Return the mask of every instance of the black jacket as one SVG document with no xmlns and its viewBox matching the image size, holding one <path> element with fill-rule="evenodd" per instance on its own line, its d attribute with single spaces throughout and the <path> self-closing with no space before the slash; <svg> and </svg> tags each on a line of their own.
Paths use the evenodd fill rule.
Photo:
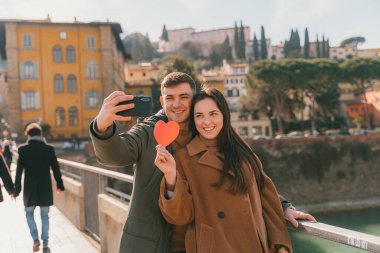
<svg viewBox="0 0 380 253">
<path fill-rule="evenodd" d="M 21 191 L 21 177 L 24 170 L 25 170 L 23 198 L 25 207 L 32 206 L 49 206 L 53 205 L 53 196 L 50 169 L 52 168 L 55 179 L 57 183 L 57 188 L 63 191 L 64 187 L 57 158 L 55 154 L 54 147 L 46 144 L 45 142 L 37 140 L 30 140 L 26 143 L 19 146 L 18 150 L 19 158 L 18 156 L 15 184 L 15 194 L 18 195 Z"/>
<path fill-rule="evenodd" d="M 12 194 L 13 192 L 14 185 L 5 162 L 2 156 L 0 156 L 0 177 L 2 180 L 5 187 L 5 188 L 9 194 Z M 2 200 L 2 196 L 1 187 L 0 190 L 0 203 Z"/>
</svg>

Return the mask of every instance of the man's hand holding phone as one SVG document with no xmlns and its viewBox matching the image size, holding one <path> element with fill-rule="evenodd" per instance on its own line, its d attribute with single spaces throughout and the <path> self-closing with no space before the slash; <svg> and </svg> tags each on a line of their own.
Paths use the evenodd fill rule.
<svg viewBox="0 0 380 253">
<path fill-rule="evenodd" d="M 117 106 L 118 104 L 124 101 L 130 101 L 134 99 L 134 95 L 125 95 L 125 93 L 121 91 L 115 91 L 108 96 L 108 97 L 104 99 L 102 106 L 96 120 L 98 132 L 105 132 L 113 123 L 113 121 L 127 121 L 131 120 L 131 116 L 125 116 L 119 115 L 116 113 L 123 111 L 131 109 L 135 107 L 135 104 L 131 103 L 126 104 Z"/>
</svg>

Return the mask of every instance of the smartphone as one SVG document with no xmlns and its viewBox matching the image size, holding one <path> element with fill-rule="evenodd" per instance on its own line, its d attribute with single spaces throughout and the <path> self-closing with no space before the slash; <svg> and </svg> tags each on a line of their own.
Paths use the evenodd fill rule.
<svg viewBox="0 0 380 253">
<path fill-rule="evenodd" d="M 144 117 L 151 116 L 152 114 L 152 97 L 144 96 L 135 96 L 132 100 L 120 102 L 117 106 L 122 105 L 133 103 L 135 104 L 135 107 L 131 109 L 121 111 L 116 113 L 118 115 L 125 116 L 140 117 Z"/>
</svg>

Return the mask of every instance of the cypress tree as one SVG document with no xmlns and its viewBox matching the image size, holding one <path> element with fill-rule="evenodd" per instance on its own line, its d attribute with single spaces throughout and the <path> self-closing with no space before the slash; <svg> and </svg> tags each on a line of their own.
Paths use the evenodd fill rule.
<svg viewBox="0 0 380 253">
<path fill-rule="evenodd" d="M 232 54 L 232 49 L 230 45 L 229 38 L 230 37 L 226 36 L 225 41 L 223 43 L 223 58 L 227 60 L 227 61 L 231 61 L 233 59 Z"/>
<path fill-rule="evenodd" d="M 294 52 L 294 57 L 298 58 L 299 57 L 301 56 L 301 44 L 299 35 L 298 30 L 299 29 L 296 29 L 295 33 Z"/>
<path fill-rule="evenodd" d="M 266 59 L 268 58 L 268 55 L 266 41 L 264 28 L 265 27 L 261 26 L 261 49 L 260 47 L 261 51 L 261 59 L 265 60 Z"/>
<path fill-rule="evenodd" d="M 303 57 L 307 59 L 310 58 L 310 46 L 309 37 L 308 30 L 306 27 L 305 32 L 304 48 Z"/>
<path fill-rule="evenodd" d="M 161 38 L 162 40 L 169 41 L 168 37 L 168 33 L 166 29 L 166 25 L 164 24 L 162 33 Z"/>
<path fill-rule="evenodd" d="M 253 43 L 253 52 L 254 60 L 257 61 L 260 59 L 259 50 L 258 41 L 256 35 L 257 34 L 254 34 Z"/>
<path fill-rule="evenodd" d="M 326 46 L 327 49 L 326 52 L 327 53 L 326 56 L 329 60 L 330 57 L 330 53 L 329 52 L 330 47 L 329 43 L 329 39 L 327 39 Z"/>
<path fill-rule="evenodd" d="M 240 41 L 239 45 L 240 51 L 240 57 L 238 58 L 243 59 L 247 58 L 246 57 L 246 52 L 245 48 L 246 44 L 245 41 L 244 28 L 241 20 L 240 22 L 240 35 L 239 37 Z"/>
<path fill-rule="evenodd" d="M 322 45 L 321 43 L 322 54 L 321 52 L 322 58 L 326 58 L 326 43 L 324 35 L 323 34 Z"/>
<path fill-rule="evenodd" d="M 239 58 L 239 33 L 238 31 L 237 22 L 235 22 L 234 37 L 234 45 L 235 57 L 238 58 Z"/>
<path fill-rule="evenodd" d="M 284 57 L 287 58 L 288 56 L 288 52 L 289 42 L 286 40 L 285 39 L 284 46 Z"/>
<path fill-rule="evenodd" d="M 320 45 L 318 37 L 318 36 L 317 34 L 316 43 L 316 56 L 317 58 L 321 58 L 321 52 Z"/>
</svg>

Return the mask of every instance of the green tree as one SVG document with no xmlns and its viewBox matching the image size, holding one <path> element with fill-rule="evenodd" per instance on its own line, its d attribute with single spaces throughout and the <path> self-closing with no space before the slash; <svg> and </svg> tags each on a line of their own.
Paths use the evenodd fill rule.
<svg viewBox="0 0 380 253">
<path fill-rule="evenodd" d="M 357 95 L 361 96 L 363 101 L 364 101 L 366 128 L 369 129 L 372 127 L 370 121 L 368 110 L 368 103 L 366 95 L 366 90 L 373 87 L 372 81 L 380 78 L 380 59 L 362 58 L 354 58 L 356 59 L 349 60 L 341 64 L 341 67 L 343 71 L 345 79 L 344 80 L 350 83 L 355 86 Z"/>
<path fill-rule="evenodd" d="M 149 61 L 153 59 L 155 55 L 155 50 L 152 45 L 148 36 L 148 35 L 145 36 L 140 33 L 135 33 L 127 36 L 123 39 L 123 44 L 125 48 L 128 52 L 131 52 L 132 59 L 134 62 Z"/>
<path fill-rule="evenodd" d="M 168 74 L 176 71 L 185 73 L 189 75 L 193 78 L 196 83 L 196 88 L 198 93 L 199 92 L 201 88 L 201 83 L 198 79 L 195 71 L 191 61 L 187 58 L 182 56 L 171 55 L 173 56 L 169 56 L 164 59 L 164 65 L 163 69 L 160 74 L 161 79 L 162 78 Z"/>
<path fill-rule="evenodd" d="M 310 58 L 310 46 L 309 35 L 308 30 L 306 27 L 305 31 L 304 48 L 303 57 L 306 59 Z"/>
<path fill-rule="evenodd" d="M 161 35 L 161 39 L 167 41 L 169 41 L 168 34 L 165 23 L 163 26 L 162 34 Z"/>
<path fill-rule="evenodd" d="M 308 64 L 308 71 L 306 72 L 307 84 L 307 88 L 306 86 L 307 91 L 306 95 L 308 96 L 312 104 L 311 107 L 311 130 L 313 134 L 316 129 L 315 123 L 316 115 L 316 108 L 317 96 L 319 96 L 326 91 L 331 84 L 338 83 L 341 79 L 341 70 L 336 62 L 324 59 L 313 59 L 315 60 L 310 60 L 310 64 Z"/>
<path fill-rule="evenodd" d="M 328 58 L 329 60 L 330 56 L 330 48 L 329 39 L 327 39 L 326 44 L 326 49 L 327 47 L 326 54 L 326 58 Z"/>
<path fill-rule="evenodd" d="M 225 60 L 230 61 L 233 59 L 232 53 L 232 49 L 230 43 L 229 38 L 227 35 L 226 37 L 223 44 L 222 48 L 223 54 L 222 52 L 223 59 L 227 59 Z"/>
<path fill-rule="evenodd" d="M 268 56 L 266 40 L 264 28 L 265 27 L 261 26 L 261 47 L 260 45 L 261 59 L 263 59 L 264 60 L 268 58 Z"/>
<path fill-rule="evenodd" d="M 344 47 L 349 44 L 354 44 L 357 48 L 358 44 L 360 44 L 365 43 L 366 39 L 364 37 L 358 36 L 356 37 L 351 37 L 342 41 L 340 45 L 342 47 Z"/>
<path fill-rule="evenodd" d="M 270 94 L 272 99 L 271 98 L 273 107 L 270 109 L 272 110 L 277 123 L 278 129 L 280 133 L 284 133 L 284 127 L 283 123 L 285 116 L 286 101 L 288 97 L 288 92 L 290 88 L 289 82 L 291 78 L 292 73 L 288 72 L 283 66 L 285 60 L 273 61 L 266 60 L 264 61 L 256 62 L 250 66 L 249 72 L 247 76 L 247 81 L 248 87 L 258 91 L 263 94 Z"/>
<path fill-rule="evenodd" d="M 253 43 L 253 56 L 255 61 L 258 61 L 260 59 L 259 50 L 258 40 L 257 39 L 256 34 L 254 34 Z"/>
<path fill-rule="evenodd" d="M 316 43 L 316 56 L 317 58 L 321 58 L 321 50 L 319 41 L 318 36 L 317 34 Z"/>
<path fill-rule="evenodd" d="M 239 45 L 239 58 L 241 59 L 245 59 L 246 57 L 246 48 L 245 50 L 246 44 L 245 39 L 244 28 L 241 20 L 240 24 L 240 28 Z"/>
<path fill-rule="evenodd" d="M 321 54 L 322 58 L 326 58 L 327 55 L 326 50 L 326 43 L 324 35 L 322 37 L 321 52 Z"/>
<path fill-rule="evenodd" d="M 239 43 L 240 45 L 239 40 L 240 42 L 239 37 L 239 33 L 237 23 L 235 20 L 234 36 L 234 45 L 235 57 L 238 58 L 239 58 Z"/>
<path fill-rule="evenodd" d="M 204 58 L 202 51 L 202 45 L 199 43 L 197 42 L 187 41 L 183 43 L 182 44 L 179 50 L 178 49 L 178 54 L 182 55 L 186 57 L 191 58 L 195 60 L 202 59 Z"/>
</svg>

